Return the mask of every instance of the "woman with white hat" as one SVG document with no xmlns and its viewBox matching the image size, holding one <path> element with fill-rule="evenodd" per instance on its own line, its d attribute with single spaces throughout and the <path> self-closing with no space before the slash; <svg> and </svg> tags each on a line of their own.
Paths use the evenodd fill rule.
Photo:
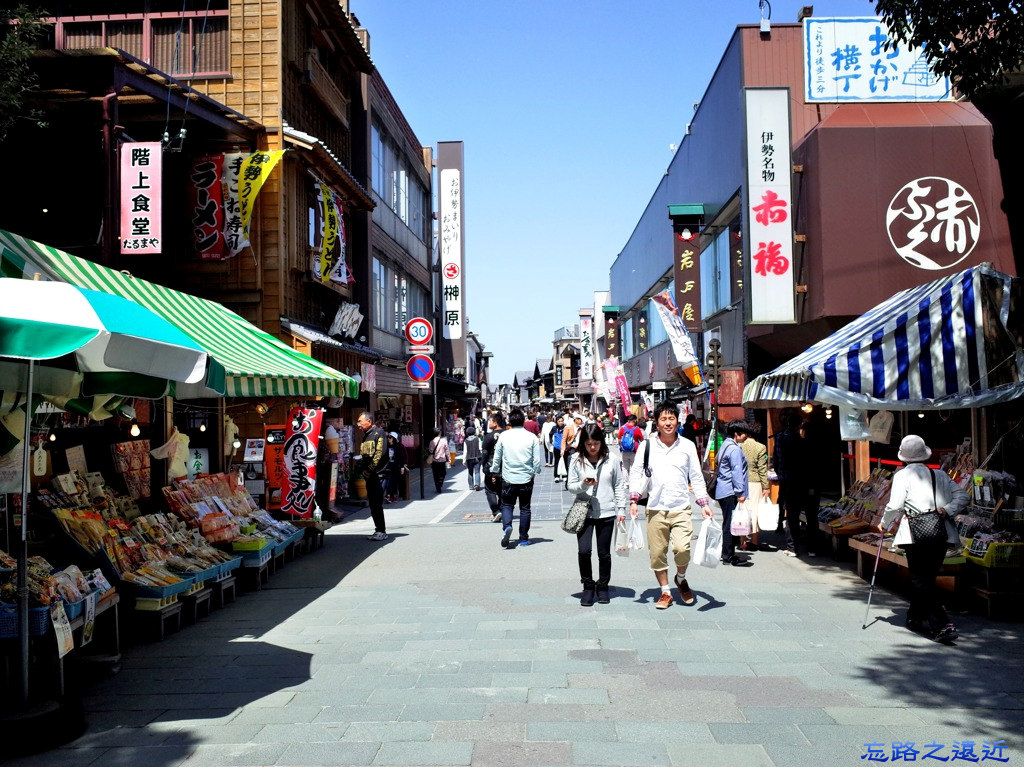
<svg viewBox="0 0 1024 767">
<path fill-rule="evenodd" d="M 948 545 L 959 545 L 959 536 L 950 519 L 964 509 L 968 502 L 967 494 L 944 472 L 930 469 L 924 464 L 931 456 L 931 451 L 919 435 L 907 435 L 901 443 L 897 458 L 907 464 L 893 476 L 890 496 L 879 529 L 888 530 L 899 515 L 899 526 L 893 542 L 905 551 L 911 578 L 911 595 L 906 622 L 907 628 L 940 642 L 952 642 L 958 635 L 935 592 L 935 580 L 944 560 Z M 925 526 L 914 521 L 925 522 L 937 513 L 942 527 L 934 540 L 926 539 Z"/>
</svg>

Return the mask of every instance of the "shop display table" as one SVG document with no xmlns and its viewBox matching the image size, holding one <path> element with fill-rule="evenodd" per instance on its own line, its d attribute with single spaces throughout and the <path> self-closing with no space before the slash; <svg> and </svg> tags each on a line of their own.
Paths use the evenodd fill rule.
<svg viewBox="0 0 1024 767">
<path fill-rule="evenodd" d="M 332 524 L 328 522 L 314 522 L 310 524 L 302 524 L 296 525 L 305 530 L 305 540 L 310 551 L 323 547 L 326 530 L 330 528 Z"/>
<path fill-rule="evenodd" d="M 178 631 L 181 627 L 182 604 L 177 595 L 160 600 L 160 605 L 139 605 L 140 600 L 136 600 L 136 607 L 134 614 L 137 622 L 146 628 L 152 630 L 152 635 L 161 642 L 169 631 Z"/>
<path fill-rule="evenodd" d="M 877 543 L 868 543 L 857 540 L 851 537 L 848 541 L 849 548 L 854 551 L 856 559 L 856 567 L 858 575 L 866 580 L 871 578 L 878 549 Z M 965 559 L 961 557 L 952 557 L 945 560 L 936 579 L 936 585 L 940 588 L 955 593 L 960 585 L 965 567 Z M 880 558 L 879 567 L 902 573 L 906 577 L 910 577 L 905 556 L 893 553 L 883 545 Z"/>
<path fill-rule="evenodd" d="M 218 579 L 209 583 L 208 585 L 212 595 L 212 600 L 213 606 L 220 608 L 231 602 L 235 602 L 236 594 L 235 590 L 237 578 L 233 575 L 224 575 Z"/>
<path fill-rule="evenodd" d="M 851 548 L 850 544 L 851 536 L 856 533 L 847 533 L 837 532 L 836 528 L 825 522 L 818 522 L 819 529 L 829 543 L 830 549 L 833 559 L 840 561 L 848 560 L 850 554 Z"/>
<path fill-rule="evenodd" d="M 212 589 L 205 587 L 194 593 L 181 595 L 179 598 L 182 608 L 181 612 L 182 618 L 186 625 L 195 624 L 200 617 L 208 617 L 211 609 Z"/>
</svg>

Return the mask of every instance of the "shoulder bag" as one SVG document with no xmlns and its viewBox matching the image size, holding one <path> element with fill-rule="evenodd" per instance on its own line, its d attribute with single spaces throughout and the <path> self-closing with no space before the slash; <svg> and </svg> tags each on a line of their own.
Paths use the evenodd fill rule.
<svg viewBox="0 0 1024 767">
<path fill-rule="evenodd" d="M 636 492 L 640 496 L 637 500 L 637 506 L 647 506 L 649 498 L 649 488 L 652 471 L 649 464 L 650 454 L 650 440 L 644 440 L 641 483 L 639 487 L 635 488 L 630 487 L 630 493 Z"/>
<path fill-rule="evenodd" d="M 582 530 L 593 507 L 592 500 L 590 497 L 584 498 L 577 498 L 571 505 L 561 525 L 561 529 L 568 533 L 577 534 Z M 594 487 L 596 491 L 604 461 L 598 467 L 596 481 Z"/>
<path fill-rule="evenodd" d="M 935 509 L 924 511 L 919 511 L 907 506 L 905 512 L 908 522 L 913 543 L 934 543 L 947 541 L 947 533 L 944 516 Z M 933 505 L 937 505 L 935 472 L 929 468 L 933 491 Z"/>
<path fill-rule="evenodd" d="M 702 469 L 705 479 L 708 496 L 713 499 L 716 498 L 714 494 L 717 487 L 717 483 L 719 478 L 719 472 L 725 452 L 723 451 L 719 457 L 714 471 Z"/>
</svg>

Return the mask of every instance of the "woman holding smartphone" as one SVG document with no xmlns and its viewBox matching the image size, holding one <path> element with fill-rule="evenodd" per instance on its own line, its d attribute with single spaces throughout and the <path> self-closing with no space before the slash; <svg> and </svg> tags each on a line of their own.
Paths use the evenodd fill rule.
<svg viewBox="0 0 1024 767">
<path fill-rule="evenodd" d="M 591 510 L 582 529 L 577 535 L 579 568 L 583 591 L 580 602 L 581 606 L 590 607 L 596 602 L 603 604 L 610 602 L 609 587 L 611 571 L 611 547 L 616 520 L 624 520 L 627 497 L 626 479 L 619 462 L 609 460 L 609 450 L 600 424 L 592 423 L 581 427 L 579 451 L 571 460 L 569 467 L 568 490 L 576 495 L 576 500 L 590 500 Z M 594 580 L 592 562 L 593 540 L 597 537 L 598 579 Z"/>
</svg>

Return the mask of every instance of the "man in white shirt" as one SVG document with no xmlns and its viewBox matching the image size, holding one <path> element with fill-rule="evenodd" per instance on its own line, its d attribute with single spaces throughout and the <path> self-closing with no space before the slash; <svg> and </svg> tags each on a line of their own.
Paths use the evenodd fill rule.
<svg viewBox="0 0 1024 767">
<path fill-rule="evenodd" d="M 692 441 L 678 437 L 678 413 L 674 404 L 662 403 L 656 407 L 652 417 L 658 434 L 645 442 L 631 468 L 629 479 L 631 514 L 635 514 L 639 506 L 646 504 L 647 528 L 651 565 L 662 592 L 655 605 L 657 609 L 667 609 L 673 602 L 668 577 L 667 552 L 672 549 L 677 572 L 674 581 L 683 604 L 692 606 L 696 601 L 685 577 L 690 557 L 690 540 L 693 532 L 691 490 L 705 520 L 713 517 L 696 447 Z M 636 491 L 646 486 L 646 498 Z M 645 462 L 649 471 L 645 477 Z"/>
<path fill-rule="evenodd" d="M 543 459 L 540 443 L 535 435 L 524 429 L 525 415 L 520 409 L 512 409 L 509 418 L 510 429 L 501 434 L 496 444 L 490 471 L 502 475 L 501 506 L 503 533 L 501 548 L 511 549 L 529 545 L 529 532 L 531 521 L 531 502 L 535 477 L 540 474 L 543 467 Z M 511 541 L 513 512 L 517 500 L 520 514 L 518 542 Z"/>
</svg>

